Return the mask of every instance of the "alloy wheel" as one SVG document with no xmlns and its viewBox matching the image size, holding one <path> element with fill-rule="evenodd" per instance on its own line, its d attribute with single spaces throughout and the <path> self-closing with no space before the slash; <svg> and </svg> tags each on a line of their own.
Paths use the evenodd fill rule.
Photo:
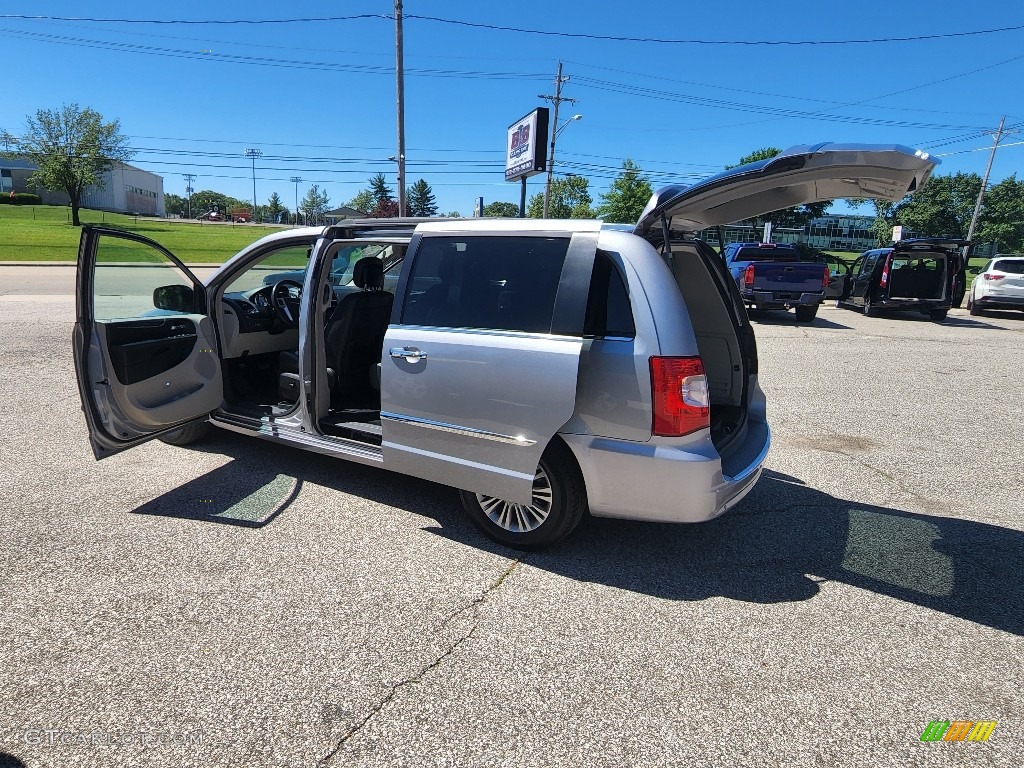
<svg viewBox="0 0 1024 768">
<path fill-rule="evenodd" d="M 539 466 L 534 478 L 531 504 L 527 505 L 514 503 L 494 497 L 476 494 L 476 498 L 482 510 L 491 521 L 505 530 L 514 533 L 523 533 L 535 530 L 546 521 L 551 511 L 553 502 L 553 492 L 550 478 L 543 467 Z"/>
</svg>

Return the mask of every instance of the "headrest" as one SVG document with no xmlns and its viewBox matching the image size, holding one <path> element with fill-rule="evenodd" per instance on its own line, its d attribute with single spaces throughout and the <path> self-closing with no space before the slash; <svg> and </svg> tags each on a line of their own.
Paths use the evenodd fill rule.
<svg viewBox="0 0 1024 768">
<path fill-rule="evenodd" d="M 384 284 L 383 261 L 375 257 L 364 257 L 355 264 L 353 275 L 353 281 L 360 288 L 367 290 L 379 290 L 383 289 Z"/>
</svg>

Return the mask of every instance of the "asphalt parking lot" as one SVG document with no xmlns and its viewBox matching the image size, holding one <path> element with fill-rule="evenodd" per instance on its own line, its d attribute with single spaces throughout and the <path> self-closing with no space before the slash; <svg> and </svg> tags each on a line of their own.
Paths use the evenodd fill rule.
<svg viewBox="0 0 1024 768">
<path fill-rule="evenodd" d="M 488 542 L 462 518 L 454 490 L 225 433 L 194 450 L 151 443 L 97 464 L 88 446 L 71 360 L 72 269 L 1 267 L 0 348 L 3 353 L 0 518 L 0 764 L 6 766 L 910 766 L 1017 766 L 1024 751 L 1024 535 L 1021 515 L 1024 312 L 973 318 L 956 309 L 941 326 L 915 317 L 873 319 L 827 306 L 811 327 L 774 313 L 756 317 L 761 373 L 775 439 L 764 476 L 742 505 L 711 524 L 685 528 L 594 519 L 559 549 L 523 556 Z M 919 737 L 931 720 L 997 720 L 989 741 L 923 743 Z"/>
</svg>

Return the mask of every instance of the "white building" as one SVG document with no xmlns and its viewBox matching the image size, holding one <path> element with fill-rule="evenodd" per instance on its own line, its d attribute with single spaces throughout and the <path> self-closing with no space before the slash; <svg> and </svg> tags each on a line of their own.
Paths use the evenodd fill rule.
<svg viewBox="0 0 1024 768">
<path fill-rule="evenodd" d="M 82 208 L 165 217 L 165 203 L 162 177 L 124 163 L 119 163 L 102 175 L 103 185 L 89 187 L 85 191 L 80 202 Z M 12 190 L 16 192 L 32 192 L 40 195 L 44 204 L 53 205 L 69 205 L 69 199 L 66 193 L 52 190 L 43 190 L 30 186 L 28 180 L 37 167 L 23 159 L 0 157 L 0 193 L 9 194 Z"/>
</svg>

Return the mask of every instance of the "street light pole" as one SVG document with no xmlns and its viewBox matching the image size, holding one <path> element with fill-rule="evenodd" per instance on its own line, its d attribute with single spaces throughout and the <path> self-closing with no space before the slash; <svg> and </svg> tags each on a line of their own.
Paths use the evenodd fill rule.
<svg viewBox="0 0 1024 768">
<path fill-rule="evenodd" d="M 293 213 L 294 218 L 293 221 L 293 227 L 297 225 L 298 210 L 297 195 L 297 186 L 302 180 L 302 178 L 297 176 L 292 176 L 289 180 L 294 183 L 295 187 L 295 207 Z"/>
<path fill-rule="evenodd" d="M 253 221 L 255 221 L 257 213 L 256 183 L 255 174 L 255 160 L 262 155 L 262 150 L 251 148 L 246 148 L 244 151 L 245 156 L 250 157 L 252 161 L 253 187 L 253 198 L 254 206 L 252 214 Z"/>
</svg>

